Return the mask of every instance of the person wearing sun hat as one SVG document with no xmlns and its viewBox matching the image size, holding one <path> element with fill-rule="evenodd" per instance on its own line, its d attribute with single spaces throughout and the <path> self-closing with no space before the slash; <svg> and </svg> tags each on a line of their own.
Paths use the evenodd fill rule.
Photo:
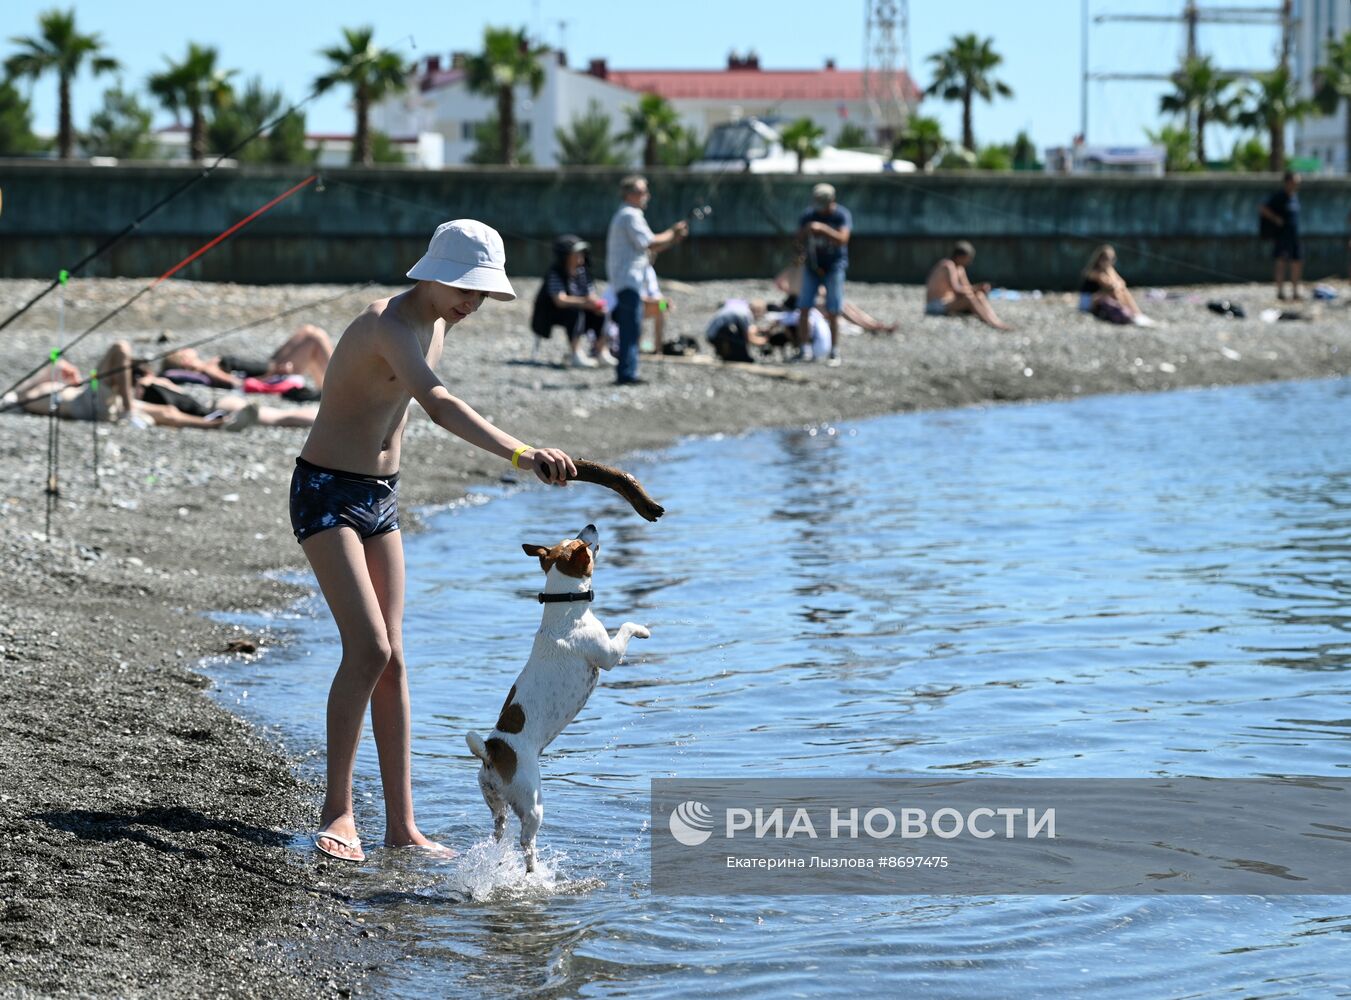
<svg viewBox="0 0 1351 1000">
<path fill-rule="evenodd" d="M 410 401 L 415 399 L 434 424 L 554 486 L 577 476 L 573 461 L 560 449 L 531 447 L 493 425 L 448 391 L 434 372 L 449 329 L 468 319 L 489 298 L 507 302 L 516 298 L 505 269 L 505 253 L 500 234 L 480 221 L 461 219 L 438 226 L 425 253 L 406 274 L 416 283 L 408 290 L 372 303 L 351 323 L 338 342 L 329 361 L 319 413 L 297 460 L 290 491 L 291 522 L 342 636 L 342 655 L 328 698 L 326 793 L 313 846 L 327 856 L 344 861 L 364 861 L 353 810 L 353 765 L 368 704 L 379 753 L 386 811 L 385 846 L 421 848 L 443 856 L 455 853 L 426 839 L 416 827 L 411 793 L 409 700 L 401 637 L 404 590 L 404 567 L 397 501 L 401 445 Z"/>
</svg>

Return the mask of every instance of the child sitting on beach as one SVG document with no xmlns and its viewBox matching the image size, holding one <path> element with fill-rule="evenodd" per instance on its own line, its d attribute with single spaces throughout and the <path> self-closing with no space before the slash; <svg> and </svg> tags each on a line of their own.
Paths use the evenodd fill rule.
<svg viewBox="0 0 1351 1000">
<path fill-rule="evenodd" d="M 314 844 L 320 852 L 344 861 L 365 859 L 356 831 L 352 788 L 354 760 L 368 703 L 380 761 L 386 820 L 384 845 L 418 847 L 444 854 L 454 853 L 424 838 L 415 823 L 410 776 L 410 711 L 402 641 L 404 566 L 397 502 L 401 445 L 410 401 L 415 399 L 434 423 L 473 445 L 536 474 L 543 482 L 562 486 L 577 473 L 571 460 L 562 450 L 534 448 L 501 431 L 448 391 L 433 371 L 440 358 L 447 329 L 470 317 L 488 297 L 508 302 L 516 297 L 505 273 L 505 253 L 499 233 L 479 221 L 459 220 L 438 226 L 425 254 L 407 274 L 417 283 L 407 291 L 372 303 L 347 329 L 332 353 L 318 417 L 298 458 L 289 496 L 292 525 L 336 622 L 342 640 L 342 656 L 327 701 L 327 789 Z"/>
</svg>

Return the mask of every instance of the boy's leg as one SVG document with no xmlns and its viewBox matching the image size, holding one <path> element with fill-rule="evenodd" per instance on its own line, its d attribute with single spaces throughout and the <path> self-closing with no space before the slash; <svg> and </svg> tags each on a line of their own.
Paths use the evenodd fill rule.
<svg viewBox="0 0 1351 1000">
<path fill-rule="evenodd" d="M 302 545 L 342 638 L 342 657 L 330 690 L 327 712 L 327 786 L 319 827 L 349 839 L 356 834 L 353 806 L 352 775 L 364 715 L 374 689 L 391 658 L 391 647 L 377 596 L 371 581 L 362 542 L 353 529 L 342 527 L 322 531 L 307 538 Z M 327 850 L 353 858 L 364 856 L 330 839 L 324 843 Z"/>
<path fill-rule="evenodd" d="M 416 827 L 411 784 L 411 729 L 406 667 L 402 647 L 402 627 L 405 576 L 401 532 L 393 531 L 368 538 L 363 542 L 364 554 L 372 586 L 378 602 L 390 651 L 387 663 L 371 694 L 371 719 L 379 757 L 386 812 L 385 846 L 432 845 Z"/>
</svg>

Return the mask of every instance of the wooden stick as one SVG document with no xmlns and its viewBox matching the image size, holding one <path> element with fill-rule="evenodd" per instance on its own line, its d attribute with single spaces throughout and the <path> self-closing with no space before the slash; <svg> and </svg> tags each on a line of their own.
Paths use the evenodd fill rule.
<svg viewBox="0 0 1351 1000">
<path fill-rule="evenodd" d="M 621 495 L 634 509 L 640 516 L 649 521 L 656 521 L 665 512 L 664 508 L 650 497 L 636 478 L 627 472 L 584 459 L 573 459 L 578 473 L 574 481 L 586 482 L 606 487 Z"/>
</svg>

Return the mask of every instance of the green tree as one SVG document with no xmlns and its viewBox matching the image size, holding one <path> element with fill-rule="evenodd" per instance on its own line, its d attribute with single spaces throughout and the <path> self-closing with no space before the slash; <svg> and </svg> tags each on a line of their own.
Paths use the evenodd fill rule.
<svg viewBox="0 0 1351 1000">
<path fill-rule="evenodd" d="M 537 95 L 544 85 L 545 71 L 541 56 L 547 50 L 531 45 L 524 29 L 489 28 L 485 29 L 483 50 L 466 61 L 466 79 L 470 92 L 496 98 L 497 105 L 495 119 L 500 133 L 497 142 L 503 164 L 514 165 L 523 162 L 517 151 L 517 126 L 515 112 L 515 89 L 519 86 L 526 86 L 532 95 Z"/>
<path fill-rule="evenodd" d="M 619 136 L 621 141 L 641 143 L 643 167 L 654 167 L 661 163 L 662 151 L 677 142 L 682 131 L 677 112 L 667 99 L 655 93 L 643 93 L 636 105 L 627 109 L 627 130 Z"/>
<path fill-rule="evenodd" d="M 1165 156 L 1165 170 L 1170 173 L 1187 172 L 1201 169 L 1200 165 L 1194 160 L 1192 150 L 1193 145 L 1191 133 L 1184 128 L 1170 124 L 1165 124 L 1156 130 L 1146 129 L 1146 134 L 1151 144 L 1163 148 Z"/>
<path fill-rule="evenodd" d="M 51 71 L 55 72 L 58 82 L 58 121 L 57 150 L 61 160 L 72 157 L 75 134 L 72 117 L 71 83 L 86 63 L 95 75 L 119 68 L 117 61 L 103 54 L 103 42 L 98 34 L 83 35 L 76 30 L 74 7 L 67 11 L 52 9 L 39 16 L 39 34 L 35 36 L 15 36 L 10 39 L 20 50 L 5 60 L 5 70 L 10 76 L 37 79 Z"/>
<path fill-rule="evenodd" d="M 208 149 L 223 154 L 234 149 L 250 135 L 277 116 L 284 106 L 284 97 L 280 91 L 266 89 L 260 77 L 254 77 L 246 85 L 243 91 L 236 93 L 233 100 L 215 109 L 207 126 Z M 251 143 L 234 154 L 239 160 L 247 162 L 260 162 L 268 159 L 266 145 L 261 143 Z"/>
<path fill-rule="evenodd" d="M 351 157 L 352 164 L 369 165 L 375 162 L 369 116 L 371 105 L 386 96 L 407 90 L 410 69 L 395 52 L 379 48 L 373 44 L 373 28 L 369 26 L 342 29 L 343 41 L 320 52 L 329 62 L 328 70 L 315 80 L 316 87 L 322 92 L 340 84 L 352 87 L 355 121 Z"/>
<path fill-rule="evenodd" d="M 150 136 L 152 111 L 141 104 L 134 92 L 127 92 L 120 81 L 117 85 L 103 92 L 103 107 L 91 117 L 89 127 L 83 137 L 83 145 L 90 156 L 104 156 L 135 160 L 151 158 L 155 149 Z"/>
<path fill-rule="evenodd" d="M 232 90 L 229 80 L 235 71 L 222 69 L 217 65 L 218 53 L 216 48 L 189 43 L 186 55 L 179 63 L 167 58 L 168 68 L 148 78 L 148 90 L 177 118 L 185 110 L 189 116 L 189 153 L 192 160 L 203 160 L 207 154 L 207 111 L 219 109 L 232 99 Z"/>
<path fill-rule="evenodd" d="M 695 130 L 683 127 L 677 127 L 670 140 L 659 148 L 658 158 L 661 166 L 678 168 L 688 166 L 702 157 L 705 144 L 705 140 Z"/>
<path fill-rule="evenodd" d="M 1017 135 L 1011 149 L 1012 162 L 1015 169 L 1025 170 L 1038 169 L 1041 165 L 1038 158 L 1036 146 L 1026 131 L 1020 131 Z"/>
<path fill-rule="evenodd" d="M 997 97 L 1011 97 L 1014 93 L 1007 84 L 993 77 L 993 71 L 1001 65 L 1003 57 L 993 50 L 993 39 L 980 39 L 974 33 L 953 37 L 947 50 L 929 55 L 929 61 L 934 65 L 934 78 L 925 94 L 939 96 L 944 100 L 960 102 L 962 109 L 962 142 L 967 149 L 974 151 L 976 147 L 972 119 L 972 105 L 976 96 L 990 103 Z"/>
<path fill-rule="evenodd" d="M 304 113 L 296 109 L 281 119 L 266 136 L 266 161 L 277 164 L 313 164 L 317 158 L 317 150 L 309 150 L 306 140 L 306 125 Z"/>
<path fill-rule="evenodd" d="M 796 155 L 797 173 L 802 174 L 806 160 L 820 157 L 825 130 L 817 125 L 809 118 L 804 117 L 796 120 L 782 129 L 780 133 L 781 141 L 785 150 Z"/>
<path fill-rule="evenodd" d="M 466 162 L 477 165 L 492 165 L 505 163 L 504 152 L 501 144 L 503 133 L 497 116 L 494 112 L 488 118 L 474 125 L 474 134 L 476 145 L 474 151 L 467 157 Z M 529 149 L 523 149 L 517 155 L 516 164 L 523 166 L 533 165 L 533 156 Z"/>
<path fill-rule="evenodd" d="M 1269 144 L 1268 166 L 1272 172 L 1282 172 L 1285 168 L 1285 128 L 1288 123 L 1301 121 L 1317 112 L 1318 106 L 1314 101 L 1300 95 L 1298 81 L 1286 67 L 1256 75 L 1245 96 L 1243 109 L 1235 116 L 1235 121 L 1240 127 L 1267 132 Z"/>
<path fill-rule="evenodd" d="M 906 122 L 893 146 L 893 155 L 912 161 L 921 170 L 926 168 L 946 142 L 942 132 L 942 126 L 937 118 L 922 116 L 911 116 Z"/>
<path fill-rule="evenodd" d="M 1346 33 L 1341 38 L 1326 42 L 1325 62 L 1315 70 L 1315 100 L 1324 115 L 1332 115 L 1340 104 L 1345 104 L 1344 119 L 1344 136 L 1348 153 L 1347 172 L 1351 174 L 1351 33 Z"/>
<path fill-rule="evenodd" d="M 1237 108 L 1237 99 L 1229 92 L 1236 78 L 1218 70 L 1208 56 L 1188 58 L 1172 76 L 1173 92 L 1162 96 L 1160 100 L 1160 112 L 1184 116 L 1189 128 L 1194 128 L 1196 159 L 1203 169 L 1206 163 L 1205 131 L 1209 124 L 1232 124 Z"/>
<path fill-rule="evenodd" d="M 9 79 L 0 79 L 0 155 L 21 155 L 35 151 L 41 147 L 41 142 L 32 131 L 32 114 L 28 101 Z"/>
<path fill-rule="evenodd" d="M 856 149 L 871 146 L 867 130 L 858 124 L 851 122 L 847 122 L 840 128 L 833 145 L 841 149 Z"/>
<path fill-rule="evenodd" d="M 1253 136 L 1243 140 L 1236 141 L 1230 159 L 1231 168 L 1236 171 L 1247 172 L 1260 172 L 1266 169 L 1269 158 L 1269 151 L 1265 143 L 1259 137 Z"/>
<path fill-rule="evenodd" d="M 977 168 L 983 170 L 1008 171 L 1013 169 L 1014 161 L 1012 148 L 1007 145 L 988 145 L 981 150 L 977 156 L 976 163 Z"/>
<path fill-rule="evenodd" d="M 374 163 L 395 164 L 402 164 L 408 162 L 405 154 L 393 142 L 389 135 L 378 130 L 371 130 L 370 134 L 372 149 L 372 158 Z"/>
<path fill-rule="evenodd" d="M 594 98 L 588 104 L 587 112 L 582 116 L 574 118 L 567 129 L 556 129 L 555 136 L 560 148 L 560 163 L 565 166 L 620 166 L 628 163 L 628 156 L 616 146 L 616 137 L 611 134 L 611 120 Z"/>
</svg>

